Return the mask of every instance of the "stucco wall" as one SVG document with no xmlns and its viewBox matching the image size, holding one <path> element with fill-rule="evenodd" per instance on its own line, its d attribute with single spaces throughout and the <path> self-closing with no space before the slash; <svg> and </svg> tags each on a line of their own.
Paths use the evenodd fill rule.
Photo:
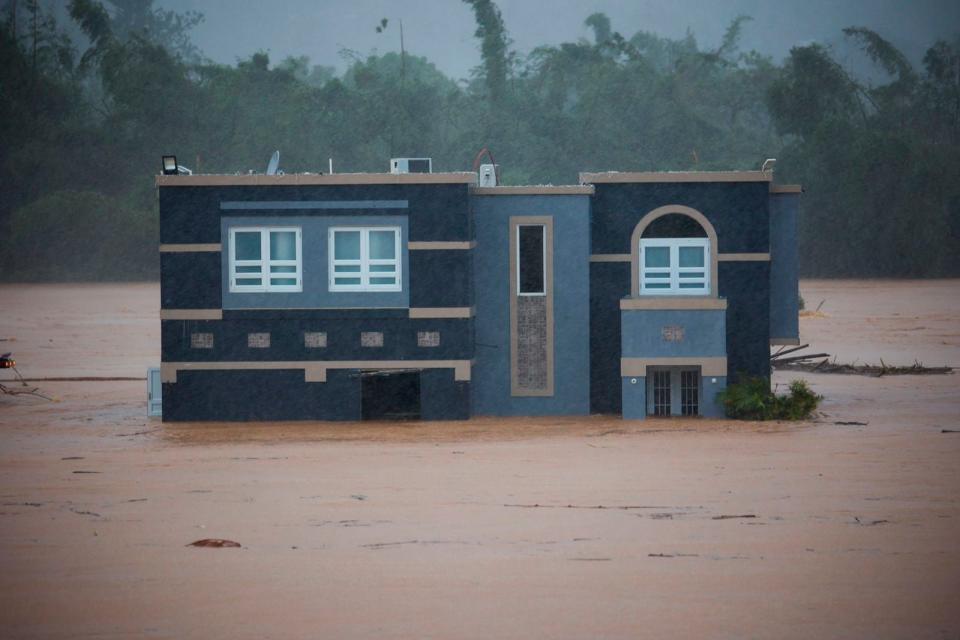
<svg viewBox="0 0 960 640">
<path fill-rule="evenodd" d="M 585 195 L 497 195 L 473 197 L 473 204 L 477 243 L 474 253 L 474 272 L 476 311 L 475 363 L 472 382 L 473 413 L 479 415 L 581 415 L 589 413 L 589 283 L 589 197 Z M 554 361 L 555 387 L 553 397 L 511 397 L 510 351 L 509 220 L 511 216 L 552 216 L 554 240 Z"/>
</svg>

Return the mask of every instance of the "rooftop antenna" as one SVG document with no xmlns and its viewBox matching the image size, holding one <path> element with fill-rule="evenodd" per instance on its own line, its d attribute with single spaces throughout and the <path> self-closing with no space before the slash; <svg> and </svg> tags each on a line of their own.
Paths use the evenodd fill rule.
<svg viewBox="0 0 960 640">
<path fill-rule="evenodd" d="M 267 167 L 266 174 L 269 175 L 277 175 L 279 163 L 280 153 L 277 149 L 272 155 Z"/>
<path fill-rule="evenodd" d="M 767 158 L 763 163 L 761 167 L 761 172 L 772 172 L 777 159 L 774 158 Z"/>
</svg>

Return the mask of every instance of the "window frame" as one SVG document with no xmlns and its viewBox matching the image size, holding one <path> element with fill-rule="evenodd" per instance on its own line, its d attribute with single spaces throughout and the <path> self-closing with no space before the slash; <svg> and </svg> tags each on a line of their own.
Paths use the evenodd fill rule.
<svg viewBox="0 0 960 640">
<path fill-rule="evenodd" d="M 546 224 L 540 223 L 518 223 L 516 226 L 516 286 L 517 296 L 547 296 L 547 233 Z M 539 227 L 541 231 L 541 271 L 542 291 L 526 292 L 522 291 L 522 268 L 523 264 L 520 254 L 521 247 L 520 236 L 520 230 L 524 227 Z"/>
<path fill-rule="evenodd" d="M 710 238 L 641 238 L 639 244 L 639 262 L 638 266 L 639 292 L 641 296 L 709 296 L 712 292 L 712 263 Z M 703 249 L 704 262 L 702 267 L 679 267 L 679 252 L 681 247 L 698 247 Z M 665 248 L 669 248 L 670 262 L 669 267 L 646 267 L 646 249 L 651 248 Z M 658 284 L 666 281 L 670 286 L 666 288 L 648 288 L 648 279 L 646 275 L 648 269 L 657 273 L 668 273 L 669 277 L 649 281 Z M 703 273 L 703 278 L 680 278 L 680 273 Z M 702 285 L 697 288 L 681 288 L 680 283 L 696 283 Z"/>
<path fill-rule="evenodd" d="M 228 268 L 229 292 L 234 293 L 260 292 L 275 293 L 297 293 L 303 291 L 303 276 L 302 227 L 296 226 L 256 225 L 258 226 L 232 226 L 229 230 Z M 270 232 L 295 232 L 296 260 L 273 260 L 270 255 Z M 236 233 L 260 233 L 260 258 L 256 260 L 237 260 L 236 255 Z M 237 267 L 260 266 L 261 285 L 236 284 L 237 278 L 256 277 L 252 274 L 237 273 Z M 292 273 L 277 273 L 277 277 L 288 279 L 292 277 L 296 279 L 296 284 L 275 285 L 271 284 L 272 275 L 270 269 L 275 266 L 280 267 L 295 267 L 296 271 Z"/>
<path fill-rule="evenodd" d="M 330 227 L 328 231 L 328 291 L 333 292 L 399 292 L 403 290 L 403 271 L 402 230 L 401 226 L 390 226 L 377 225 L 373 226 L 340 226 Z M 394 259 L 369 258 L 369 234 L 374 231 L 390 231 L 394 233 Z M 335 251 L 335 235 L 342 232 L 360 232 L 360 257 L 356 259 L 337 259 Z M 370 266 L 394 265 L 395 284 L 370 284 L 370 277 L 386 277 L 387 272 L 370 272 Z M 360 266 L 360 272 L 350 272 L 350 275 L 340 274 L 340 277 L 360 277 L 360 284 L 336 284 L 336 269 L 337 265 L 346 266 Z"/>
</svg>

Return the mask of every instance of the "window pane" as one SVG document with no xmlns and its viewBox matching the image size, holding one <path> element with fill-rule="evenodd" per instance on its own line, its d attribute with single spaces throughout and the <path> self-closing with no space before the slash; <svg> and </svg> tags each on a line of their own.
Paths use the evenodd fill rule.
<svg viewBox="0 0 960 640">
<path fill-rule="evenodd" d="M 682 272 L 678 274 L 681 279 L 689 279 L 694 278 L 702 279 L 706 276 L 703 271 L 696 271 L 692 272 Z"/>
<path fill-rule="evenodd" d="M 396 255 L 395 238 L 395 231 L 369 231 L 370 259 L 394 259 Z"/>
<path fill-rule="evenodd" d="M 270 234 L 270 260 L 296 260 L 296 233 L 292 231 L 272 231 Z"/>
<path fill-rule="evenodd" d="M 518 262 L 519 278 L 519 293 L 543 293 L 545 280 L 543 271 L 544 265 L 544 225 L 523 225 L 518 227 L 518 246 L 519 258 Z"/>
<path fill-rule="evenodd" d="M 704 267 L 704 247 L 679 247 L 679 267 Z"/>
<path fill-rule="evenodd" d="M 334 231 L 335 259 L 349 259 L 360 260 L 360 231 Z"/>
<path fill-rule="evenodd" d="M 680 282 L 678 286 L 682 289 L 705 289 L 705 285 L 702 283 Z"/>
<path fill-rule="evenodd" d="M 334 281 L 336 285 L 359 285 L 361 281 L 359 277 L 336 277 Z"/>
<path fill-rule="evenodd" d="M 646 247 L 644 251 L 644 267 L 670 267 L 670 254 L 669 247 Z"/>
<path fill-rule="evenodd" d="M 670 283 L 655 282 L 653 283 L 645 283 L 645 288 L 650 289 L 667 289 L 670 287 Z"/>
<path fill-rule="evenodd" d="M 370 277 L 370 284 L 375 285 L 392 285 L 396 284 L 396 277 Z"/>
<path fill-rule="evenodd" d="M 258 274 L 261 272 L 261 268 L 258 264 L 253 266 L 238 266 L 235 268 L 237 273 L 253 273 Z"/>
<path fill-rule="evenodd" d="M 296 286 L 297 282 L 296 278 L 271 278 L 270 283 L 277 286 Z"/>
<path fill-rule="evenodd" d="M 382 272 L 393 273 L 395 270 L 395 265 L 370 265 L 369 269 L 371 273 L 372 272 Z"/>
<path fill-rule="evenodd" d="M 334 269 L 336 273 L 360 273 L 361 269 L 360 265 L 335 265 Z"/>
<path fill-rule="evenodd" d="M 236 278 L 236 285 L 241 286 L 260 286 L 262 282 L 261 278 Z"/>
<path fill-rule="evenodd" d="M 235 232 L 235 258 L 238 260 L 257 260 L 261 259 L 261 237 L 260 232 Z"/>
<path fill-rule="evenodd" d="M 296 273 L 296 266 L 283 266 L 271 265 L 271 273 Z"/>
<path fill-rule="evenodd" d="M 645 272 L 645 278 L 649 279 L 652 278 L 670 278 L 670 272 Z"/>
</svg>

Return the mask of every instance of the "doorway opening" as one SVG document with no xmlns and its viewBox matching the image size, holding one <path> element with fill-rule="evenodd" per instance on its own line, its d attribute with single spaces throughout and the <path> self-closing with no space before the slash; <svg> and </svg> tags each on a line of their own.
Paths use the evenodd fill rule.
<svg viewBox="0 0 960 640">
<path fill-rule="evenodd" d="M 361 420 L 419 420 L 421 411 L 420 392 L 420 371 L 401 370 L 399 371 L 370 371 L 361 373 Z"/>
<path fill-rule="evenodd" d="M 647 414 L 654 416 L 695 416 L 700 415 L 701 381 L 701 374 L 699 368 L 663 367 L 649 367 L 647 373 Z"/>
</svg>

